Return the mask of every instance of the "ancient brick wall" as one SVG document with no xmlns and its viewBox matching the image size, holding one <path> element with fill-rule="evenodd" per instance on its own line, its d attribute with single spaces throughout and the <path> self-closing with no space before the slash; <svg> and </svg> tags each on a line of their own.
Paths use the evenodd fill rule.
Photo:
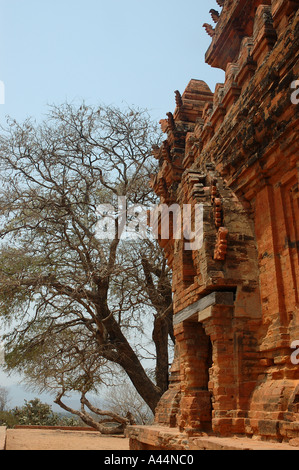
<svg viewBox="0 0 299 470">
<path fill-rule="evenodd" d="M 191 205 L 193 217 L 198 206 L 202 208 L 203 220 L 202 247 L 193 250 L 187 249 L 186 238 L 159 239 L 173 273 L 174 319 L 176 342 L 176 355 L 171 371 L 171 384 L 156 410 L 156 423 L 178 428 L 190 434 L 208 432 L 223 435 L 237 434 L 258 435 L 265 439 L 287 440 L 299 436 L 299 366 L 291 362 L 292 342 L 299 339 L 299 201 L 298 178 L 299 170 L 298 105 L 291 103 L 291 83 L 299 78 L 298 52 L 299 32 L 299 2 L 294 0 L 226 0 L 215 27 L 205 26 L 213 41 L 205 57 L 208 64 L 225 70 L 225 83 L 217 85 L 214 94 L 201 80 L 191 80 L 183 94 L 176 91 L 176 109 L 160 122 L 167 137 L 162 146 L 153 150 L 159 162 L 159 172 L 152 178 L 152 186 L 163 204 Z M 194 230 L 195 221 L 191 219 L 189 230 Z M 182 227 L 188 233 L 185 221 Z"/>
</svg>

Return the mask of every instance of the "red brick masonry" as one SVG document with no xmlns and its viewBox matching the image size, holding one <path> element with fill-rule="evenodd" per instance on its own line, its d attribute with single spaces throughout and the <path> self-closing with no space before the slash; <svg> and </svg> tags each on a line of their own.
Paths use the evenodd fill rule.
<svg viewBox="0 0 299 470">
<path fill-rule="evenodd" d="M 191 80 L 183 94 L 176 91 L 176 109 L 160 124 L 167 137 L 161 147 L 153 150 L 159 162 L 159 171 L 152 179 L 152 186 L 163 204 L 203 204 L 203 247 L 192 251 L 184 249 L 184 240 L 159 240 L 173 273 L 174 317 L 176 341 L 176 355 L 172 366 L 170 387 L 161 400 L 156 411 L 156 424 L 195 436 L 203 433 L 221 436 L 239 435 L 286 442 L 299 437 L 299 366 L 291 362 L 292 342 L 299 340 L 299 193 L 298 186 L 299 164 L 299 142 L 298 138 L 299 106 L 291 101 L 292 83 L 299 78 L 298 52 L 299 48 L 299 0 L 225 0 L 219 20 L 211 33 L 212 43 L 206 54 L 206 63 L 225 70 L 225 84 L 217 84 L 214 94 L 201 80 Z M 132 447 L 139 441 L 135 428 Z"/>
</svg>

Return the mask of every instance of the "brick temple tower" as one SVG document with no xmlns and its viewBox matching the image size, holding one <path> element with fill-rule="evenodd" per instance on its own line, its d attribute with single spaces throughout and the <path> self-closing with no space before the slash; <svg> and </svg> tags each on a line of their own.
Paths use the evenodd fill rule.
<svg viewBox="0 0 299 470">
<path fill-rule="evenodd" d="M 225 70 L 225 84 L 217 84 L 214 94 L 201 80 L 191 80 L 183 94 L 176 90 L 176 108 L 160 124 L 167 138 L 153 153 L 159 162 L 159 170 L 152 180 L 153 188 L 163 204 L 188 204 L 195 208 L 199 204 L 203 209 L 203 242 L 200 248 L 188 251 L 184 239 L 160 240 L 173 275 L 174 317 L 176 348 L 169 389 L 162 398 L 157 408 L 154 427 L 135 427 L 130 429 L 131 447 L 136 449 L 171 448 L 196 448 L 196 436 L 207 435 L 226 436 L 239 435 L 283 442 L 299 439 L 299 364 L 292 360 L 292 346 L 299 338 L 299 141 L 298 137 L 299 105 L 291 99 L 295 80 L 299 80 L 299 0 L 223 0 L 222 11 L 212 13 L 216 26 L 204 25 L 212 41 L 205 58 L 208 65 Z"/>
</svg>

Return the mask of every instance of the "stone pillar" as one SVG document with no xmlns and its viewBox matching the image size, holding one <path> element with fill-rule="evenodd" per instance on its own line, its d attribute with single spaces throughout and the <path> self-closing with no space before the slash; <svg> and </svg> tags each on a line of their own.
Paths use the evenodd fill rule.
<svg viewBox="0 0 299 470">
<path fill-rule="evenodd" d="M 208 389 L 208 383 L 209 379 L 208 372 L 211 359 L 210 342 L 203 328 L 199 323 L 189 322 L 183 322 L 176 326 L 175 330 L 177 343 L 180 357 L 181 393 L 180 409 L 177 420 L 179 429 L 190 434 L 198 432 L 207 431 L 211 429 L 212 410 L 211 403 L 211 395 Z"/>
<path fill-rule="evenodd" d="M 181 392 L 180 360 L 178 351 L 178 347 L 176 344 L 175 349 L 174 359 L 170 371 L 170 378 L 169 389 L 164 393 L 159 402 L 155 412 L 155 423 L 161 425 L 172 427 L 177 427 L 177 415 L 179 411 Z"/>
<path fill-rule="evenodd" d="M 236 412 L 237 391 L 236 387 L 239 378 L 235 367 L 236 353 L 234 341 L 234 334 L 232 323 L 234 307 L 216 306 L 209 307 L 209 312 L 198 314 L 204 318 L 202 323 L 206 333 L 211 339 L 213 352 L 209 378 L 209 390 L 212 396 L 213 409 L 212 418 L 212 424 L 213 432 L 223 435 L 231 433 L 233 428 L 233 421 L 236 416 Z"/>
</svg>

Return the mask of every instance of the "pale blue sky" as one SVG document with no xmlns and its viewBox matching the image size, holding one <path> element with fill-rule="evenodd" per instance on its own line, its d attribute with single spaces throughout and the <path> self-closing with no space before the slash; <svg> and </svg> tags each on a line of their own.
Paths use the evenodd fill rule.
<svg viewBox="0 0 299 470">
<path fill-rule="evenodd" d="M 209 8 L 218 8 L 216 1 L 184 0 L 109 0 L 0 0 L 0 79 L 5 85 L 5 104 L 0 104 L 0 124 L 4 123 L 6 114 L 20 121 L 31 115 L 39 121 L 47 110 L 47 104 L 60 104 L 66 101 L 80 102 L 84 99 L 87 104 L 111 104 L 119 106 L 127 104 L 149 109 L 154 120 L 159 120 L 175 108 L 174 89 L 183 92 L 191 78 L 205 80 L 213 92 L 217 82 L 224 82 L 224 72 L 205 65 L 204 56 L 211 40 L 202 26 L 205 21 L 211 23 Z M 0 385 L 6 385 L 17 380 L 9 381 L 0 371 Z"/>
<path fill-rule="evenodd" d="M 38 119 L 47 111 L 47 104 L 60 104 L 66 100 L 79 102 L 83 99 L 88 103 L 98 103 L 120 105 L 126 103 L 150 109 L 153 118 L 158 120 L 165 117 L 166 112 L 175 110 L 174 90 L 179 89 L 182 93 L 192 77 L 207 81 L 213 92 L 216 83 L 223 80 L 224 73 L 205 64 L 204 56 L 211 40 L 202 26 L 205 21 L 211 22 L 209 8 L 218 8 L 216 1 L 206 2 L 195 0 L 109 0 L 0 0 L 0 79 L 5 83 L 5 105 L 0 105 L 0 122 L 7 113 L 19 121 L 30 115 Z"/>
</svg>

